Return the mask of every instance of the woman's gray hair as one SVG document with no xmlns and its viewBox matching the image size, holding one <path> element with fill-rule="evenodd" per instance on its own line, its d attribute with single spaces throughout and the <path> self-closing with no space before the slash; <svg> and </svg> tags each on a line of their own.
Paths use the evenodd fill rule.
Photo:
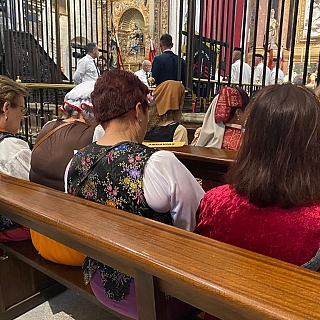
<svg viewBox="0 0 320 320">
<path fill-rule="evenodd" d="M 88 106 L 83 106 L 83 108 L 82 112 L 81 112 L 77 110 L 73 107 L 69 105 L 66 104 L 64 107 L 64 117 L 62 117 L 66 119 L 70 118 L 79 119 L 81 114 L 85 121 L 89 123 L 95 121 L 94 118 L 94 112 L 93 108 L 87 107 Z"/>
</svg>

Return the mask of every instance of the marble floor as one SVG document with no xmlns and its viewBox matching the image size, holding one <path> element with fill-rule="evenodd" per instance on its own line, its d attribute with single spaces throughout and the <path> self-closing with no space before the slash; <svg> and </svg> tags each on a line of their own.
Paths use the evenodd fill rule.
<svg viewBox="0 0 320 320">
<path fill-rule="evenodd" d="M 70 290 L 68 290 L 63 293 L 40 305 L 19 317 L 15 318 L 17 320 L 83 320 L 119 320 L 118 318 L 101 308 L 76 294 L 76 293 Z"/>
</svg>

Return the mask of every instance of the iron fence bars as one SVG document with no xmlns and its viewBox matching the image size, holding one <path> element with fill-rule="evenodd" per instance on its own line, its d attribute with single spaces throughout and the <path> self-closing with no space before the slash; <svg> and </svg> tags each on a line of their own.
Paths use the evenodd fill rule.
<svg viewBox="0 0 320 320">
<path fill-rule="evenodd" d="M 181 73 L 182 63 L 180 58 L 182 55 L 182 39 L 183 21 L 183 14 L 184 10 L 183 5 L 183 0 L 180 5 L 179 18 L 179 25 L 178 31 L 179 29 L 178 47 L 178 58 L 179 56 L 178 63 L 178 67 L 177 71 L 178 75 L 177 76 L 177 80 L 181 80 Z"/>
<path fill-rule="evenodd" d="M 193 64 L 194 42 L 195 27 L 196 5 L 196 0 L 188 0 L 187 19 L 187 29 L 186 31 L 189 36 L 187 37 L 186 56 L 186 80 L 187 88 L 192 88 L 193 84 Z"/>
<path fill-rule="evenodd" d="M 230 85 L 231 81 L 231 72 L 232 58 L 234 46 L 234 44 L 232 40 L 229 47 L 229 60 L 228 75 L 229 73 L 228 81 L 228 85 Z M 237 1 L 233 0 L 232 7 L 232 20 L 230 21 L 236 21 L 236 2 Z M 233 23 L 231 23 L 231 39 L 234 39 L 235 24 Z M 229 10 L 230 8 L 230 4 L 229 4 L 228 8 Z M 229 15 L 228 13 L 228 17 L 229 19 Z M 241 79 L 240 77 L 239 80 Z"/>
<path fill-rule="evenodd" d="M 62 116 L 63 115 L 59 112 L 59 108 L 62 104 L 66 93 L 72 89 L 75 85 L 65 84 L 52 84 L 30 83 L 23 83 L 30 91 L 30 96 L 26 99 L 26 103 L 28 110 L 21 124 L 19 134 L 23 135 L 30 145 L 34 144 L 36 138 L 42 127 L 46 122 Z"/>
<path fill-rule="evenodd" d="M 242 30 L 241 45 L 241 56 L 240 65 L 239 82 L 239 86 L 242 86 L 242 83 L 243 69 L 245 57 L 245 53 L 247 53 L 246 42 L 248 42 L 247 36 L 248 38 L 248 32 L 246 28 L 247 24 L 247 19 L 248 1 L 246 0 L 244 1 L 243 12 Z"/>
<path fill-rule="evenodd" d="M 67 66 L 64 67 L 67 72 L 70 83 L 72 82 L 72 76 L 71 78 L 72 72 L 72 54 L 71 37 L 71 14 L 70 16 L 71 8 L 70 1 L 67 1 L 66 4 L 67 16 L 67 20 L 68 26 L 70 26 L 67 30 L 68 30 L 68 44 L 69 44 L 66 49 L 68 53 L 68 59 L 66 59 L 67 63 Z"/>
<path fill-rule="evenodd" d="M 307 72 L 309 57 L 310 42 L 311 34 L 311 28 L 313 19 L 314 1 L 315 0 L 310 0 L 309 12 L 307 38 L 306 43 L 305 54 L 305 58 L 303 72 L 303 83 L 306 83 L 307 76 Z"/>
<path fill-rule="evenodd" d="M 291 40 L 292 38 L 291 45 L 291 51 L 289 67 L 289 80 L 292 81 L 295 79 L 292 79 L 293 65 L 295 48 L 295 44 L 297 28 L 297 21 L 299 6 L 299 0 L 295 0 L 294 3 L 294 7 L 293 11 L 294 11 L 292 22 L 292 27 Z"/>
<path fill-rule="evenodd" d="M 177 54 L 181 55 L 182 33 L 187 45 L 185 56 L 187 69 L 186 76 L 186 86 L 192 99 L 198 107 L 194 110 L 203 112 L 222 85 L 231 85 L 232 53 L 235 47 L 241 48 L 239 85 L 250 93 L 260 88 L 254 81 L 255 53 L 261 53 L 265 58 L 262 81 L 265 82 L 267 62 L 271 63 L 271 56 L 277 58 L 275 73 L 275 80 L 279 78 L 280 69 L 284 70 L 287 80 L 307 84 L 310 80 L 309 73 L 313 73 L 313 82 L 318 83 L 320 39 L 320 8 L 316 0 L 186 0 L 182 1 L 172 0 L 180 4 L 175 17 L 169 14 L 169 19 L 176 19 L 177 29 L 169 31 L 179 33 Z M 143 0 L 120 0 L 116 2 L 104 0 L 3 0 L 0 5 L 0 72 L 15 80 L 19 76 L 23 82 L 59 83 L 63 81 L 71 82 L 78 61 L 84 54 L 84 47 L 89 42 L 97 42 L 100 49 L 100 53 L 110 61 L 110 17 L 116 13 L 115 28 L 118 35 L 127 35 L 128 29 L 119 30 L 119 24 L 124 15 Z M 250 84 L 243 83 L 244 61 L 252 66 Z M 272 25 L 270 18 L 276 20 L 277 33 L 274 39 L 269 37 Z M 161 29 L 157 24 L 155 34 L 151 34 L 158 46 Z M 182 32 L 183 18 L 187 11 L 187 29 Z M 147 7 L 141 10 L 141 15 L 147 17 Z M 145 25 L 146 30 L 152 30 L 151 26 Z M 149 55 L 146 50 L 145 59 Z M 275 15 L 271 14 L 273 8 Z"/>
<path fill-rule="evenodd" d="M 284 17 L 284 10 L 285 0 L 282 0 L 281 2 L 280 15 L 280 19 L 278 36 L 277 43 L 279 44 L 278 46 L 276 58 L 277 58 L 276 63 L 275 83 L 278 83 L 279 69 L 281 65 L 280 64 L 280 60 L 281 60 L 284 53 L 282 41 L 282 36 Z M 283 63 L 282 65 L 282 70 L 283 68 Z"/>
</svg>

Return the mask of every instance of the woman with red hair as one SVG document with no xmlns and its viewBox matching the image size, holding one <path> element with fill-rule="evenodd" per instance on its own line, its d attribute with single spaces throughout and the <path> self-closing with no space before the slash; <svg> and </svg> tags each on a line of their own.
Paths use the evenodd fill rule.
<svg viewBox="0 0 320 320">
<path fill-rule="evenodd" d="M 95 120 L 102 125 L 105 131 L 105 135 L 95 143 L 91 144 L 76 154 L 72 160 L 66 181 L 66 190 L 72 194 L 108 206 L 115 207 L 119 209 L 186 230 L 192 231 L 195 225 L 195 213 L 202 197 L 204 192 L 193 176 L 170 151 L 152 149 L 142 144 L 147 129 L 150 97 L 148 88 L 132 73 L 120 70 L 105 72 L 97 81 L 91 97 L 95 108 Z M 95 295 L 104 304 L 122 314 L 134 319 L 138 319 L 134 279 L 88 256 L 83 263 L 83 270 L 86 282 L 90 284 Z M 166 306 L 167 319 L 178 319 L 186 310 L 190 310 L 189 306 L 173 298 L 168 298 Z"/>
</svg>

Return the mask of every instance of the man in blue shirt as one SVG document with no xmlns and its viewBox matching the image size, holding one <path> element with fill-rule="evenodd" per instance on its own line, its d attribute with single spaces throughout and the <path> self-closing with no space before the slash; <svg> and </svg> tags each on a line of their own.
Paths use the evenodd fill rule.
<svg viewBox="0 0 320 320">
<path fill-rule="evenodd" d="M 163 34 L 160 39 L 160 47 L 162 54 L 155 57 L 152 66 L 152 75 L 155 80 L 156 84 L 158 85 L 167 80 L 181 80 L 185 87 L 185 62 L 181 57 L 181 75 L 178 75 L 178 62 L 179 57 L 170 50 L 173 46 L 172 40 L 172 36 L 168 34 Z"/>
</svg>

